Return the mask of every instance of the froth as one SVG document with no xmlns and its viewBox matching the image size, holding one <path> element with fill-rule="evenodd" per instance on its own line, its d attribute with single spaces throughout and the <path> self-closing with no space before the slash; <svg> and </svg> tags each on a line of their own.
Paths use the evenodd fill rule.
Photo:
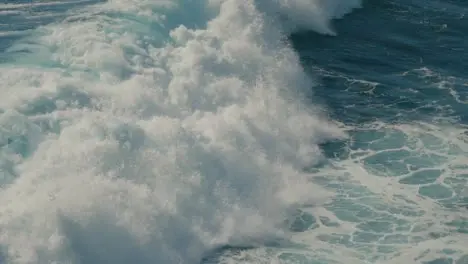
<svg viewBox="0 0 468 264">
<path fill-rule="evenodd" d="M 338 127 L 321 117 L 321 110 L 308 108 L 299 97 L 301 89 L 309 89 L 312 83 L 302 71 L 294 53 L 279 41 L 281 32 L 264 22 L 265 18 L 253 1 L 226 0 L 210 3 L 210 12 L 216 14 L 202 30 L 185 25 L 163 28 L 181 18 L 172 18 L 171 23 L 163 24 L 167 14 L 175 14 L 185 3 L 141 1 L 123 5 L 121 1 L 113 1 L 81 10 L 66 21 L 42 27 L 33 38 L 24 40 L 10 49 L 16 64 L 4 65 L 1 74 L 3 95 L 0 104 L 6 111 L 1 114 L 0 127 L 6 132 L 2 138 L 2 169 L 12 179 L 4 182 L 0 197 L 4 204 L 0 210 L 0 242 L 8 263 L 193 263 L 199 261 L 205 251 L 218 245 L 251 243 L 281 235 L 278 225 L 283 222 L 285 209 L 296 203 L 318 203 L 330 195 L 309 182 L 310 175 L 303 172 L 302 168 L 320 162 L 319 142 L 345 136 Z M 341 7 L 320 2 L 307 1 L 323 9 Z M 288 1 L 272 4 L 282 9 Z"/>
<path fill-rule="evenodd" d="M 331 20 L 341 18 L 355 8 L 359 8 L 361 5 L 361 0 L 337 1 L 318 0 L 314 1 L 306 0 L 279 0 L 269 1 L 257 0 L 267 13 L 273 16 L 279 16 L 282 22 L 281 27 L 288 32 L 304 29 L 309 30 L 314 30 L 322 34 L 335 35 L 335 33 L 331 24 Z"/>
</svg>

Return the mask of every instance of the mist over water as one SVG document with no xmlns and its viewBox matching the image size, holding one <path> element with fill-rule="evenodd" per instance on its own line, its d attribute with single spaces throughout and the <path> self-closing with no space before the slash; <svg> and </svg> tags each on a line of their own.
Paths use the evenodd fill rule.
<svg viewBox="0 0 468 264">
<path fill-rule="evenodd" d="M 0 197 L 4 204 L 0 210 L 1 243 L 6 263 L 198 263 L 205 252 L 223 245 L 251 245 L 284 236 L 282 226 L 288 209 L 296 203 L 321 203 L 329 194 L 308 180 L 313 176 L 301 170 L 323 159 L 318 144 L 328 139 L 343 137 L 344 133 L 321 114 L 321 110 L 306 106 L 299 96 L 303 88 L 313 84 L 303 72 L 294 53 L 280 38 L 284 32 L 265 22 L 264 15 L 254 1 L 211 1 L 197 3 L 178 1 L 109 1 L 68 10 L 65 19 L 38 27 L 6 49 L 0 77 L 3 95 L 0 101 L 2 191 Z M 279 2 L 267 5 L 281 12 L 294 12 L 295 3 Z M 191 6 L 205 12 L 193 13 L 195 24 L 180 24 L 192 21 L 183 15 L 191 14 Z M 24 4 L 2 6 L 3 10 L 23 10 Z M 318 2 L 312 11 L 326 10 L 331 6 Z M 320 18 L 326 21 L 332 13 Z"/>
<path fill-rule="evenodd" d="M 366 102 L 354 96 L 356 91 L 381 85 L 323 68 L 335 59 L 334 52 L 319 51 L 325 58 L 312 74 L 303 60 L 309 44 L 301 49 L 288 38 L 294 33 L 312 31 L 324 38 L 337 38 L 341 34 L 332 23 L 359 7 L 358 17 L 375 3 L 357 1 L 291 0 L 159 0 L 53 1 L 18 2 L 0 5 L 0 202 L 0 263 L 371 263 L 433 263 L 449 260 L 457 264 L 464 264 L 467 258 L 466 215 L 461 206 L 466 196 L 467 153 L 466 128 L 457 122 L 444 122 L 373 119 L 360 122 L 353 118 L 357 108 L 349 107 L 348 101 Z M 327 95 L 343 94 L 341 105 L 350 109 L 337 115 L 337 107 L 327 101 Z M 428 78 L 423 69 L 404 72 L 417 78 Z M 334 90 L 342 79 L 347 79 L 345 92 Z M 452 89 L 459 99 L 464 95 Z"/>
</svg>

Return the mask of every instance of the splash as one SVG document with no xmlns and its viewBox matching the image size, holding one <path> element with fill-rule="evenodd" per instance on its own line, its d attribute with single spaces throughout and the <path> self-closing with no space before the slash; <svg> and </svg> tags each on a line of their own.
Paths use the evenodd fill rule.
<svg viewBox="0 0 468 264">
<path fill-rule="evenodd" d="M 291 17 L 294 25 L 331 33 L 328 20 L 359 4 L 355 1 L 253 1 L 222 0 L 214 1 L 111 1 L 68 11 L 66 20 L 39 27 L 8 49 L 0 74 L 2 94 L 0 101 L 0 169 L 1 175 L 0 241 L 5 263 L 198 263 L 205 252 L 223 245 L 247 245 L 284 236 L 281 226 L 287 210 L 298 203 L 321 204 L 331 194 L 310 181 L 312 175 L 303 171 L 303 167 L 315 165 L 323 159 L 318 143 L 346 136 L 337 125 L 326 120 L 323 109 L 307 106 L 301 95 L 314 84 L 303 72 L 293 51 L 282 40 L 286 29 L 266 22 L 277 19 L 269 13 L 274 10 Z"/>
</svg>

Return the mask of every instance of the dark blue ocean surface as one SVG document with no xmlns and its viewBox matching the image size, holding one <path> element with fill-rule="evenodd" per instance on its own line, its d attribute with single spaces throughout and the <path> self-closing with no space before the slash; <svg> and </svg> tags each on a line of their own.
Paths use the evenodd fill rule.
<svg viewBox="0 0 468 264">
<path fill-rule="evenodd" d="M 436 200 L 439 204 L 460 215 L 459 221 L 447 221 L 448 226 L 456 227 L 449 232 L 460 233 L 464 237 L 468 232 L 468 199 L 467 195 L 468 177 L 466 173 L 466 152 L 468 116 L 468 76 L 466 72 L 468 59 L 466 33 L 468 29 L 468 5 L 466 1 L 366 1 L 363 9 L 355 11 L 344 19 L 335 21 L 334 26 L 337 36 L 325 36 L 312 32 L 299 32 L 291 36 L 292 43 L 299 54 L 305 69 L 313 76 L 321 80 L 318 86 L 314 88 L 315 100 L 323 101 L 333 118 L 341 121 L 349 127 L 351 140 L 344 142 L 328 143 L 323 146 L 329 157 L 339 160 L 352 160 L 362 164 L 366 171 L 377 177 L 398 177 L 398 184 L 417 186 L 418 195 Z M 468 261 L 466 255 L 462 258 L 441 257 L 423 263 L 464 263 Z M 387 244 L 382 236 L 374 234 L 377 244 Z M 404 228 L 406 220 L 400 219 L 402 225 L 394 224 L 393 228 Z M 411 241 L 411 236 L 400 235 L 398 240 Z M 347 200 L 351 194 L 345 191 L 341 199 Z M 357 233 L 368 231 L 369 226 L 365 225 Z M 382 216 L 375 215 L 374 224 L 378 223 Z M 402 258 L 400 261 L 418 262 L 418 258 L 411 260 Z M 366 243 L 372 239 L 372 233 L 367 233 Z M 370 210 L 364 202 L 365 207 L 359 213 Z"/>
<path fill-rule="evenodd" d="M 364 8 L 334 23 L 338 36 L 334 37 L 324 37 L 315 33 L 303 32 L 293 35 L 292 40 L 307 70 L 322 79 L 321 85 L 315 91 L 333 111 L 334 115 L 344 121 L 353 123 L 370 122 L 383 119 L 387 122 L 435 121 L 434 118 L 450 117 L 461 124 L 467 124 L 468 120 L 466 69 L 468 65 L 465 49 L 468 43 L 464 32 L 468 31 L 468 22 L 465 14 L 468 10 L 467 4 L 462 1 L 400 1 L 368 1 Z"/>
<path fill-rule="evenodd" d="M 275 0 L 164 1 L 146 0 L 98 0 L 42 1 L 20 0 L 0 3 L 0 200 L 5 203 L 0 208 L 0 263 L 295 263 L 299 264 L 370 263 L 468 264 L 468 52 L 468 2 L 459 0 L 369 0 L 360 3 L 356 0 Z M 305 28 L 281 37 L 275 13 Z M 295 95 L 296 90 L 307 95 L 305 107 Z M 335 35 L 326 35 L 328 19 Z M 285 86 L 293 95 L 283 94 Z"/>
</svg>

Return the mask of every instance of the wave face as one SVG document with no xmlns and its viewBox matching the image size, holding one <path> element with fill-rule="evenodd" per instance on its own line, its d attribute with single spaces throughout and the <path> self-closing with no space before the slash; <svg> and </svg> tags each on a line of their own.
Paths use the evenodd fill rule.
<svg viewBox="0 0 468 264">
<path fill-rule="evenodd" d="M 238 0 L 177 1 L 163 0 L 113 0 L 105 2 L 87 1 L 42 2 L 32 6 L 21 2 L 0 6 L 0 15 L 13 20 L 19 11 L 30 24 L 2 26 L 2 40 L 12 40 L 2 47 L 0 79 L 0 201 L 0 250 L 2 263 L 199 263 L 206 253 L 224 245 L 253 245 L 287 237 L 282 224 L 290 209 L 299 204 L 319 205 L 333 194 L 311 182 L 313 175 L 302 170 L 324 161 L 318 144 L 347 136 L 337 124 L 328 121 L 323 109 L 304 100 L 305 91 L 314 84 L 303 71 L 296 55 L 284 40 L 285 35 L 299 28 L 310 28 L 324 34 L 334 34 L 328 22 L 359 6 L 359 1 L 285 0 L 268 1 Z M 41 16 L 45 23 L 33 23 Z"/>
</svg>

